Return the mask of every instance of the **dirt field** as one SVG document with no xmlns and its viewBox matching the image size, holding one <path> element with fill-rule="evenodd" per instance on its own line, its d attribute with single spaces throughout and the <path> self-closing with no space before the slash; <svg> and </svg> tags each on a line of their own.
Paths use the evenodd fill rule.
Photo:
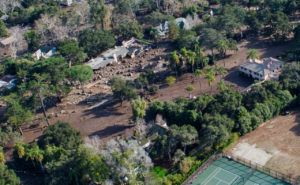
<svg viewBox="0 0 300 185">
<path fill-rule="evenodd" d="M 50 123 L 52 124 L 59 120 L 67 121 L 71 124 L 85 136 L 92 136 L 96 135 L 103 139 L 104 142 L 109 139 L 118 135 L 130 134 L 132 125 L 130 124 L 131 112 L 130 104 L 127 101 L 121 108 L 119 103 L 110 101 L 93 109 L 90 109 L 91 106 L 101 102 L 106 95 L 111 93 L 109 88 L 104 82 L 113 76 L 120 76 L 128 79 L 137 77 L 143 66 L 152 63 L 162 61 L 172 49 L 168 43 L 162 43 L 158 48 L 152 49 L 146 53 L 130 61 L 116 65 L 110 66 L 95 73 L 93 82 L 87 85 L 85 96 L 81 95 L 79 88 L 73 91 L 68 97 L 64 98 L 63 103 L 59 104 L 55 107 L 48 109 L 48 114 L 52 116 Z M 236 89 L 241 90 L 249 85 L 249 80 L 239 76 L 238 67 L 245 60 L 249 48 L 254 48 L 258 50 L 262 58 L 273 56 L 279 56 L 281 52 L 289 48 L 289 44 L 272 45 L 265 40 L 254 38 L 254 39 L 243 41 L 238 45 L 239 51 L 235 53 L 229 53 L 229 57 L 216 63 L 221 66 L 225 62 L 225 66 L 229 72 L 225 79 L 225 83 L 230 83 L 234 84 Z M 195 88 L 191 94 L 195 96 L 204 93 L 210 93 L 210 88 L 206 80 L 202 78 L 201 83 L 202 87 L 201 92 L 198 81 L 192 82 L 191 74 L 183 74 L 174 85 L 159 89 L 156 95 L 148 98 L 151 100 L 173 100 L 181 96 L 189 97 L 189 92 L 185 90 L 188 85 L 193 85 Z M 29 126 L 24 126 L 24 138 L 25 142 L 32 142 L 42 134 L 40 126 L 33 128 Z M 217 82 L 221 79 L 217 76 L 212 93 L 217 92 Z M 81 103 L 86 101 L 89 103 Z M 115 71 L 122 69 L 122 71 Z"/>
<path fill-rule="evenodd" d="M 266 122 L 254 131 L 240 138 L 236 144 L 229 149 L 230 153 L 237 156 L 242 156 L 242 157 L 257 163 L 264 165 L 269 168 L 294 178 L 300 178 L 300 109 L 293 111 L 291 115 L 285 116 L 278 116 L 273 119 Z"/>
</svg>

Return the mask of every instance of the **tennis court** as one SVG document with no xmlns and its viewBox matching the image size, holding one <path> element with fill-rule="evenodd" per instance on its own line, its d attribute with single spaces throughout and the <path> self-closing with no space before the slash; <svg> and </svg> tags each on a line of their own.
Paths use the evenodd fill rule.
<svg viewBox="0 0 300 185">
<path fill-rule="evenodd" d="M 200 175 L 191 185 L 242 185 L 240 184 L 247 185 L 288 185 L 288 183 L 283 182 L 277 179 L 260 172 L 253 169 L 231 160 L 229 160 L 226 158 L 219 158 Z"/>
</svg>

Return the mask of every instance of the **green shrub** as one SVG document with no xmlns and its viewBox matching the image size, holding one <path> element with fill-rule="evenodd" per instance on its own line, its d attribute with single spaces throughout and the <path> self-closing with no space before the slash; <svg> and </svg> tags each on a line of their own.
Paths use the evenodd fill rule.
<svg viewBox="0 0 300 185">
<path fill-rule="evenodd" d="M 157 94 L 156 93 L 159 89 L 160 88 L 156 85 L 153 85 L 149 87 L 148 90 L 151 95 Z"/>
<path fill-rule="evenodd" d="M 162 178 L 166 176 L 168 172 L 166 172 L 168 171 L 160 167 L 154 167 L 150 169 L 152 170 L 151 171 L 155 172 L 155 174 L 156 174 L 158 178 Z"/>
<path fill-rule="evenodd" d="M 172 85 L 176 82 L 176 78 L 174 76 L 170 76 L 165 79 L 166 84 L 170 86 L 171 85 Z"/>
<path fill-rule="evenodd" d="M 223 149 L 221 150 L 223 151 L 227 150 L 229 148 L 238 140 L 239 136 L 240 135 L 236 132 L 232 133 L 231 133 L 228 140 L 227 141 Z"/>
<path fill-rule="evenodd" d="M 186 90 L 189 91 L 193 91 L 194 89 L 194 87 L 190 85 L 186 87 Z"/>
<path fill-rule="evenodd" d="M 138 97 L 138 98 L 132 101 L 131 104 L 132 111 L 133 115 L 133 120 L 136 120 L 138 118 L 143 118 L 146 114 L 146 108 L 147 104 L 145 100 L 142 98 Z"/>
</svg>

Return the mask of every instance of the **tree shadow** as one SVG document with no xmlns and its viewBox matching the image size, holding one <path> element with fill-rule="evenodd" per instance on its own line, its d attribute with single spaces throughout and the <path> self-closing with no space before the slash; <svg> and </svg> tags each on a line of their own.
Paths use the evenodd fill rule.
<svg viewBox="0 0 300 185">
<path fill-rule="evenodd" d="M 46 111 L 52 108 L 57 106 L 57 104 L 61 102 L 60 98 L 56 96 L 48 96 L 50 97 L 46 97 L 43 102 L 45 106 L 45 109 Z M 42 113 L 43 111 L 42 106 L 39 106 L 36 111 L 38 113 Z"/>
<path fill-rule="evenodd" d="M 235 68 L 231 68 L 228 72 L 228 75 L 224 78 L 225 80 L 231 82 L 232 84 L 236 84 L 239 87 L 245 88 L 254 83 L 254 80 L 252 78 L 244 76 L 243 74 L 242 76 L 238 69 L 240 67 L 233 67 Z"/>
<path fill-rule="evenodd" d="M 298 123 L 298 124 L 291 128 L 290 131 L 294 132 L 296 136 L 300 136 L 300 109 L 298 109 L 295 111 L 296 117 L 295 122 Z"/>
<path fill-rule="evenodd" d="M 85 110 L 83 113 L 84 116 L 88 115 L 93 114 L 95 118 L 106 117 L 114 115 L 119 116 L 125 114 L 118 111 L 122 108 L 119 101 L 113 100 L 109 100 L 109 101 L 97 107 L 90 109 Z"/>
<path fill-rule="evenodd" d="M 156 55 L 147 61 L 154 62 L 156 62 L 160 60 L 166 60 L 166 59 L 168 55 L 169 54 L 166 54 L 162 55 Z"/>
<path fill-rule="evenodd" d="M 101 139 L 111 136 L 117 133 L 119 133 L 125 131 L 125 130 L 133 127 L 133 124 L 132 126 L 126 125 L 112 125 L 114 126 L 109 126 L 102 130 L 94 132 L 88 136 L 97 136 Z"/>
<path fill-rule="evenodd" d="M 77 105 L 83 106 L 87 105 L 91 105 L 95 104 L 95 102 L 97 103 L 105 99 L 107 95 L 108 94 L 102 93 L 99 93 L 92 95 L 88 97 L 87 97 L 81 101 L 80 102 L 79 101 Z"/>
</svg>

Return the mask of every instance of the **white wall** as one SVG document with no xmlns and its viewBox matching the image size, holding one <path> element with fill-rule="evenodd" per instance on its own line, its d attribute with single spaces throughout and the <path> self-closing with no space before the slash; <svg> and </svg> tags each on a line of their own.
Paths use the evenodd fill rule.
<svg viewBox="0 0 300 185">
<path fill-rule="evenodd" d="M 267 77 L 267 75 L 261 77 L 261 76 L 254 74 L 254 72 L 253 71 L 249 71 L 249 70 L 244 68 L 241 66 L 240 65 L 239 71 L 255 79 L 257 79 L 261 80 L 261 81 L 266 79 Z"/>
</svg>

